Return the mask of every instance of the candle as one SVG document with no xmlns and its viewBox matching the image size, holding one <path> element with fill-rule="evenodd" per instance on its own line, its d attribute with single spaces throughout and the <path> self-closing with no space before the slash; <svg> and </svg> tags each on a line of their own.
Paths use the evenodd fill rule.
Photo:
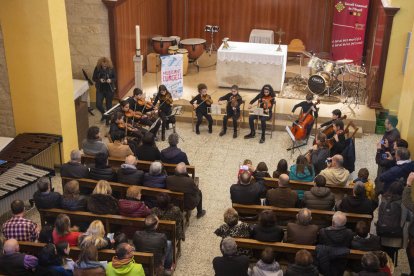
<svg viewBox="0 0 414 276">
<path fill-rule="evenodd" d="M 136 25 L 136 51 L 137 53 L 135 54 L 140 55 L 140 26 L 138 25 Z"/>
</svg>

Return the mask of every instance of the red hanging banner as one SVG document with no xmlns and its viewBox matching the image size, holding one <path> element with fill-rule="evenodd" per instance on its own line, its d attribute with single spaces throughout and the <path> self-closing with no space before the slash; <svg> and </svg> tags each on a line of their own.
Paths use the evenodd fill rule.
<svg viewBox="0 0 414 276">
<path fill-rule="evenodd" d="M 332 38 L 332 56 L 334 61 L 339 60 L 348 59 L 359 64 L 362 59 L 366 26 L 366 24 L 368 13 L 369 0 L 335 0 L 333 21 Z"/>
</svg>

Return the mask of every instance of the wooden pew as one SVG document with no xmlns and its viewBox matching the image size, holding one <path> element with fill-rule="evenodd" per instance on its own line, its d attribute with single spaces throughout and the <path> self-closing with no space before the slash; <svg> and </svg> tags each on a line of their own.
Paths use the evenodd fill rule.
<svg viewBox="0 0 414 276">
<path fill-rule="evenodd" d="M 171 198 L 172 202 L 176 204 L 183 212 L 184 208 L 184 193 L 178 192 L 174 192 L 167 189 L 151 188 L 143 186 L 140 186 L 142 195 L 154 196 L 155 197 L 162 193 L 167 193 Z M 80 189 L 86 190 L 91 193 L 95 187 L 98 181 L 96 180 L 81 178 L 83 179 L 75 179 L 66 177 L 62 177 L 62 189 L 66 183 L 72 180 L 78 180 Z M 120 198 L 126 198 L 126 192 L 128 188 L 133 185 L 128 184 L 124 184 L 115 182 L 109 182 L 113 192 L 120 194 Z"/>
<path fill-rule="evenodd" d="M 240 214 L 252 214 L 256 215 L 260 213 L 264 210 L 273 210 L 276 214 L 277 217 L 289 218 L 295 221 L 300 208 L 281 208 L 272 206 L 252 205 L 245 205 L 233 203 L 232 207 Z M 331 225 L 332 217 L 335 212 L 334 211 L 330 211 L 311 209 L 312 215 L 312 220 L 320 220 L 327 221 Z M 355 223 L 359 221 L 366 221 L 370 226 L 372 218 L 373 220 L 372 215 L 361 214 L 351 213 L 344 213 L 347 218 L 347 223 L 352 222 L 350 223 Z"/>
<path fill-rule="evenodd" d="M 151 276 L 155 276 L 154 261 L 154 257 L 152 253 L 138 252 L 134 252 L 133 255 L 136 263 L 142 264 L 144 268 Z M 37 256 L 40 251 L 46 244 L 46 243 L 29 242 L 19 241 L 20 252 Z M 98 250 L 99 260 L 108 262 L 112 261 L 112 257 L 115 256 L 115 250 L 110 249 Z M 77 260 L 81 250 L 79 247 L 73 247 L 73 245 L 70 249 L 70 256 L 73 260 Z"/>
<path fill-rule="evenodd" d="M 137 230 L 143 230 L 145 225 L 145 218 L 135 218 L 118 215 L 103 215 L 95 214 L 90 212 L 78 211 L 71 211 L 63 209 L 53 208 L 51 209 L 38 209 L 40 215 L 40 219 L 42 226 L 47 225 L 45 224 L 53 225 L 57 216 L 60 214 L 65 214 L 69 216 L 72 221 L 79 222 L 86 222 L 90 223 L 94 220 L 101 220 L 105 227 L 106 233 L 111 233 L 112 226 L 124 226 L 133 227 Z M 181 249 L 181 241 L 177 240 L 176 233 L 176 221 L 159 220 L 158 230 L 156 231 L 166 233 L 168 239 L 172 241 L 173 251 L 173 257 L 175 264 Z"/>
<path fill-rule="evenodd" d="M 235 238 L 235 240 L 239 248 L 253 249 L 257 249 L 262 250 L 267 247 L 270 247 L 276 252 L 284 254 L 296 254 L 296 252 L 302 249 L 306 249 L 312 253 L 314 253 L 316 249 L 316 246 L 310 245 L 303 245 L 287 243 L 277 242 L 261 242 L 253 239 Z M 349 259 L 360 260 L 366 252 L 358 250 L 354 250 L 352 249 L 347 257 Z"/>
<path fill-rule="evenodd" d="M 109 157 L 108 160 L 109 165 L 113 168 L 118 169 L 121 165 L 125 163 L 125 159 L 119 158 Z M 148 172 L 150 166 L 152 162 L 148 161 L 138 160 L 137 163 L 136 167 L 141 170 Z M 95 157 L 90 155 L 87 155 L 83 154 L 82 157 L 81 162 L 84 164 L 94 164 L 95 162 Z M 176 164 L 174 164 L 162 163 L 164 168 L 168 174 L 174 174 L 175 170 Z M 187 171 L 190 176 L 195 180 L 195 167 L 190 165 L 187 165 Z"/>
<path fill-rule="evenodd" d="M 290 187 L 294 190 L 303 190 L 307 191 L 311 189 L 315 184 L 312 182 L 305 182 L 295 181 L 291 180 L 289 186 Z M 351 187 L 345 187 L 329 185 L 326 185 L 326 187 L 330 188 L 331 191 L 336 194 L 345 194 L 352 195 L 353 193 L 353 188 Z M 274 188 L 278 187 L 278 179 L 276 178 L 264 178 L 264 185 L 268 188 Z"/>
</svg>

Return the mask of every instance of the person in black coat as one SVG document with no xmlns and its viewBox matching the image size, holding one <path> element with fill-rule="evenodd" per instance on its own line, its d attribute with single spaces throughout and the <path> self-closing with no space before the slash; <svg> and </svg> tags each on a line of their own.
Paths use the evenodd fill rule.
<svg viewBox="0 0 414 276">
<path fill-rule="evenodd" d="M 361 263 L 363 270 L 357 275 L 362 276 L 386 276 L 389 275 L 385 272 L 380 271 L 380 262 L 378 258 L 375 254 L 371 252 L 366 252 L 363 256 L 361 260 Z"/>
<path fill-rule="evenodd" d="M 192 104 L 194 108 L 197 117 L 196 128 L 196 135 L 200 134 L 199 127 L 200 126 L 202 122 L 202 118 L 204 117 L 207 119 L 208 123 L 208 132 L 212 134 L 212 130 L 213 120 L 210 114 L 208 114 L 208 108 L 211 107 L 212 101 L 211 96 L 207 94 L 207 87 L 204 83 L 200 83 L 197 88 L 198 88 L 198 92 L 199 94 L 190 101 L 190 104 Z"/>
<path fill-rule="evenodd" d="M 142 145 L 137 148 L 135 154 L 135 156 L 139 159 L 137 160 L 149 161 L 153 161 L 160 160 L 161 158 L 160 152 L 155 143 L 155 138 L 153 134 L 149 132 L 148 132 L 146 133 L 145 133 L 143 138 L 142 141 Z"/>
<path fill-rule="evenodd" d="M 234 238 L 228 237 L 222 240 L 220 246 L 221 251 L 223 256 L 213 258 L 213 266 L 216 276 L 247 276 L 248 274 L 249 262 L 249 258 L 244 255 L 237 256 L 237 245 Z"/>
<path fill-rule="evenodd" d="M 61 166 L 60 173 L 62 177 L 79 178 L 87 178 L 89 174 L 89 170 L 85 165 L 81 164 L 81 151 L 76 149 L 77 150 L 72 150 L 70 156 L 71 160 Z"/>
<path fill-rule="evenodd" d="M 87 201 L 87 211 L 97 214 L 118 214 L 119 212 L 118 200 L 112 196 L 112 189 L 108 182 L 104 180 L 101 180 L 97 183 L 95 188 L 90 196 Z"/>
<path fill-rule="evenodd" d="M 239 184 L 234 184 L 230 187 L 230 191 L 231 199 L 232 203 L 244 204 L 249 205 L 257 205 L 261 204 L 260 198 L 265 197 L 264 194 L 267 190 L 257 182 L 253 182 L 250 173 L 245 171 L 239 175 Z"/>
<path fill-rule="evenodd" d="M 161 162 L 166 163 L 173 164 L 177 164 L 183 162 L 187 165 L 189 165 L 189 162 L 186 153 L 177 147 L 177 145 L 179 142 L 179 138 L 178 134 L 174 133 L 173 133 L 169 135 L 168 139 L 169 147 L 165 149 L 162 150 L 160 154 L 161 158 Z"/>
<path fill-rule="evenodd" d="M 233 85 L 231 88 L 231 92 L 219 98 L 219 104 L 220 104 L 225 101 L 226 105 L 226 114 L 223 118 L 223 128 L 219 135 L 220 136 L 226 135 L 228 118 L 231 117 L 233 121 L 233 138 L 237 138 L 237 122 L 240 116 L 240 107 L 243 102 L 242 97 L 239 95 L 238 90 L 239 89 L 237 85 Z"/>
<path fill-rule="evenodd" d="M 332 218 L 332 226 L 325 228 L 320 229 L 319 234 L 319 240 L 318 244 L 329 246 L 350 248 L 352 240 L 354 235 L 353 232 L 345 227 L 347 220 L 345 214 L 339 211 L 335 212 Z"/>
<path fill-rule="evenodd" d="M 346 139 L 344 129 L 344 122 L 341 120 L 337 120 L 333 122 L 333 129 L 335 134 L 333 136 L 332 140 L 333 144 L 331 148 L 330 149 L 330 156 L 333 157 L 334 155 L 341 154 L 344 150 L 346 146 Z"/>
<path fill-rule="evenodd" d="M 377 145 L 377 150 L 375 159 L 377 164 L 378 164 L 378 169 L 377 174 L 378 176 L 385 172 L 396 165 L 395 153 L 397 149 L 401 147 L 404 148 L 408 148 L 408 142 L 405 140 L 400 138 L 395 141 L 392 147 L 388 147 L 388 140 L 384 140 L 384 145 L 381 141 Z"/>
<path fill-rule="evenodd" d="M 99 180 L 116 181 L 116 174 L 110 166 L 108 166 L 108 155 L 105 153 L 97 153 L 95 157 L 95 164 L 94 166 L 90 168 L 89 177 L 90 179 Z"/>
<path fill-rule="evenodd" d="M 176 121 L 175 116 L 170 114 L 172 114 L 172 107 L 173 101 L 171 93 L 168 90 L 165 85 L 160 85 L 158 91 L 158 92 L 153 102 L 153 107 L 154 105 L 155 107 L 159 100 L 159 106 L 153 111 L 158 112 L 158 114 L 162 121 L 161 136 L 162 141 L 166 140 L 165 139 L 165 129 L 168 129 L 170 123 L 174 125 Z"/>
<path fill-rule="evenodd" d="M 136 166 L 137 162 L 136 157 L 132 155 L 130 155 L 125 158 L 125 163 L 121 165 L 122 166 L 118 169 L 117 174 L 118 182 L 127 184 L 136 185 L 143 185 L 144 173 L 142 170 L 138 170 Z"/>
<path fill-rule="evenodd" d="M 323 133 L 326 129 L 332 125 L 335 120 L 341 119 L 342 114 L 341 110 L 337 109 L 335 109 L 332 111 L 332 115 L 331 120 L 330 120 L 326 122 L 321 124 L 320 127 L 320 133 Z M 333 134 L 326 138 L 328 139 L 332 138 Z"/>
<path fill-rule="evenodd" d="M 61 198 L 61 194 L 57 193 L 58 192 L 51 191 L 51 184 L 49 178 L 45 177 L 42 177 L 37 180 L 37 184 L 38 190 L 33 195 L 34 202 L 37 208 L 40 209 L 60 208 Z"/>
<path fill-rule="evenodd" d="M 366 193 L 364 183 L 360 181 L 357 181 L 353 188 L 353 196 L 346 195 L 338 206 L 338 210 L 344 212 L 350 213 L 367 214 L 372 214 L 376 208 L 376 204 L 371 200 L 366 197 Z"/>
<path fill-rule="evenodd" d="M 326 161 L 329 156 L 330 156 L 330 152 L 327 143 L 326 135 L 323 133 L 319 133 L 316 137 L 316 143 L 311 150 L 311 158 L 310 158 L 315 171 L 315 175 L 318 175 L 321 171 L 327 167 Z"/>
<path fill-rule="evenodd" d="M 403 178 L 405 182 L 410 172 L 414 172 L 414 161 L 411 161 L 410 156 L 410 151 L 406 148 L 397 148 L 395 155 L 396 161 L 396 165 L 380 175 L 379 180 L 384 183 L 383 192 L 385 193 L 393 182 L 398 180 L 401 178 Z"/>
<path fill-rule="evenodd" d="M 112 102 L 114 95 L 116 87 L 115 83 L 116 79 L 116 74 L 114 69 L 112 63 L 109 58 L 101 57 L 98 61 L 93 73 L 93 77 L 92 78 L 95 83 L 96 89 L 96 106 L 102 115 L 101 121 L 105 120 L 104 116 L 105 110 L 103 107 L 104 98 L 106 103 L 106 111 L 112 108 Z M 107 119 L 107 125 L 109 122 Z"/>
<path fill-rule="evenodd" d="M 284 236 L 284 233 L 282 228 L 276 225 L 276 217 L 275 213 L 271 210 L 265 210 L 260 213 L 259 218 L 259 224 L 254 225 L 251 233 L 251 237 L 259 241 L 266 242 L 281 242 Z"/>
<path fill-rule="evenodd" d="M 288 268 L 285 273 L 284 275 L 287 276 L 297 276 L 299 275 L 304 276 L 318 276 L 319 274 L 318 270 L 313 264 L 313 258 L 310 252 L 304 249 L 302 249 L 297 252 L 295 256 L 295 263 L 288 266 Z"/>
</svg>

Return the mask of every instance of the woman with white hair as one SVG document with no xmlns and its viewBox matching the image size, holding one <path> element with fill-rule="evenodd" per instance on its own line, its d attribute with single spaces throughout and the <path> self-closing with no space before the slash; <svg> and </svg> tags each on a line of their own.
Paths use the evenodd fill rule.
<svg viewBox="0 0 414 276">
<path fill-rule="evenodd" d="M 249 266 L 249 258 L 244 255 L 237 255 L 237 245 L 234 238 L 228 237 L 223 239 L 220 245 L 221 253 L 222 251 L 223 256 L 219 257 L 215 257 L 213 260 L 213 265 L 216 276 L 241 275 L 247 275 L 248 270 Z"/>
<path fill-rule="evenodd" d="M 150 167 L 149 172 L 144 174 L 144 178 L 143 185 L 147 187 L 156 188 L 165 188 L 166 186 L 166 177 L 167 177 L 166 173 L 165 173 L 161 162 L 156 161 L 151 163 Z"/>
</svg>

